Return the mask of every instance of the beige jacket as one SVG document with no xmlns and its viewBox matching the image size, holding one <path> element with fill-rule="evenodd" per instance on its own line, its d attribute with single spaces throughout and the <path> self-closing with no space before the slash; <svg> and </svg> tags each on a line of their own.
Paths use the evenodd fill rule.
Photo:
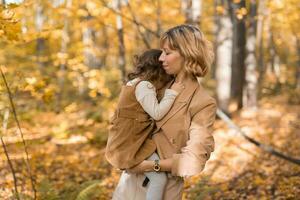
<svg viewBox="0 0 300 200">
<path fill-rule="evenodd" d="M 199 174 L 203 169 L 207 160 L 209 159 L 211 153 L 214 149 L 214 140 L 212 135 L 214 120 L 215 122 L 216 108 L 216 102 L 204 89 L 196 80 L 188 79 L 184 82 L 185 88 L 179 95 L 175 101 L 169 113 L 160 121 L 156 123 L 157 126 L 156 133 L 153 138 L 156 144 L 159 155 L 162 158 L 173 158 L 173 162 L 172 175 L 184 177 Z"/>
<path fill-rule="evenodd" d="M 188 79 L 183 82 L 185 89 L 178 95 L 169 113 L 161 120 L 156 123 L 157 127 L 154 132 L 157 133 L 153 136 L 160 158 L 173 158 L 173 165 L 171 172 L 173 176 L 179 176 L 184 177 L 199 174 L 203 169 L 207 160 L 209 159 L 211 153 L 214 149 L 214 140 L 212 135 L 213 125 L 215 119 L 216 109 L 216 103 L 196 80 Z M 114 194 L 113 199 L 117 200 L 122 199 L 127 200 L 144 200 L 146 190 L 141 187 L 141 180 L 143 180 L 143 175 L 129 175 L 123 174 L 117 187 Z M 165 190 L 164 200 L 180 200 L 182 195 L 183 187 L 183 182 L 181 178 L 174 177 L 169 179 L 168 183 Z"/>
</svg>

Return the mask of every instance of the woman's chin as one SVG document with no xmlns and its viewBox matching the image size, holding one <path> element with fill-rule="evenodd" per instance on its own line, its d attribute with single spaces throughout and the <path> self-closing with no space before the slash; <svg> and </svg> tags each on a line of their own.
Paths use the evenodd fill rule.
<svg viewBox="0 0 300 200">
<path fill-rule="evenodd" d="M 173 75 L 174 74 L 170 71 L 166 69 L 165 68 L 165 72 L 169 75 Z"/>
</svg>

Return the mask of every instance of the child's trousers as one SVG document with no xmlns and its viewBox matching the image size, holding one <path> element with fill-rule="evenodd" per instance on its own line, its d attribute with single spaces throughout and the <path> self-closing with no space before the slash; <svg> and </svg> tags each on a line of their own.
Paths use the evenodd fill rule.
<svg viewBox="0 0 300 200">
<path fill-rule="evenodd" d="M 148 179 L 150 180 L 148 189 L 146 195 L 146 200 L 162 200 L 163 198 L 164 190 L 167 183 L 167 177 L 166 173 L 162 172 L 155 172 L 151 171 L 153 172 L 145 172 L 146 177 L 150 178 Z M 147 160 L 158 160 L 160 159 L 157 153 L 153 153 Z"/>
</svg>

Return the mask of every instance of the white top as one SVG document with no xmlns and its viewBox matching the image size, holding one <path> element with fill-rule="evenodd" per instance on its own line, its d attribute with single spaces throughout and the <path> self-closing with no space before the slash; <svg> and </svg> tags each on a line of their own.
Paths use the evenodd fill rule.
<svg viewBox="0 0 300 200">
<path fill-rule="evenodd" d="M 156 89 L 153 85 L 153 84 L 148 81 L 140 81 L 136 87 L 135 91 L 135 95 L 138 102 L 140 103 L 144 110 L 146 112 L 155 120 L 159 120 L 163 118 L 168 112 L 173 104 L 178 93 L 174 90 L 168 89 L 165 90 L 165 93 L 159 104 L 157 98 Z M 136 82 L 140 80 L 141 79 L 137 78 L 127 82 L 126 86 L 133 86 Z"/>
</svg>

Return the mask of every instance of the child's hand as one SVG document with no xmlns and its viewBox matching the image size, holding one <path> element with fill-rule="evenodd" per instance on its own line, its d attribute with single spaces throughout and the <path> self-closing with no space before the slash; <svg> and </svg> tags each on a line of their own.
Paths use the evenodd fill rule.
<svg viewBox="0 0 300 200">
<path fill-rule="evenodd" d="M 182 83 L 178 82 L 174 82 L 171 87 L 170 89 L 174 90 L 179 93 L 184 89 L 184 85 Z"/>
</svg>

